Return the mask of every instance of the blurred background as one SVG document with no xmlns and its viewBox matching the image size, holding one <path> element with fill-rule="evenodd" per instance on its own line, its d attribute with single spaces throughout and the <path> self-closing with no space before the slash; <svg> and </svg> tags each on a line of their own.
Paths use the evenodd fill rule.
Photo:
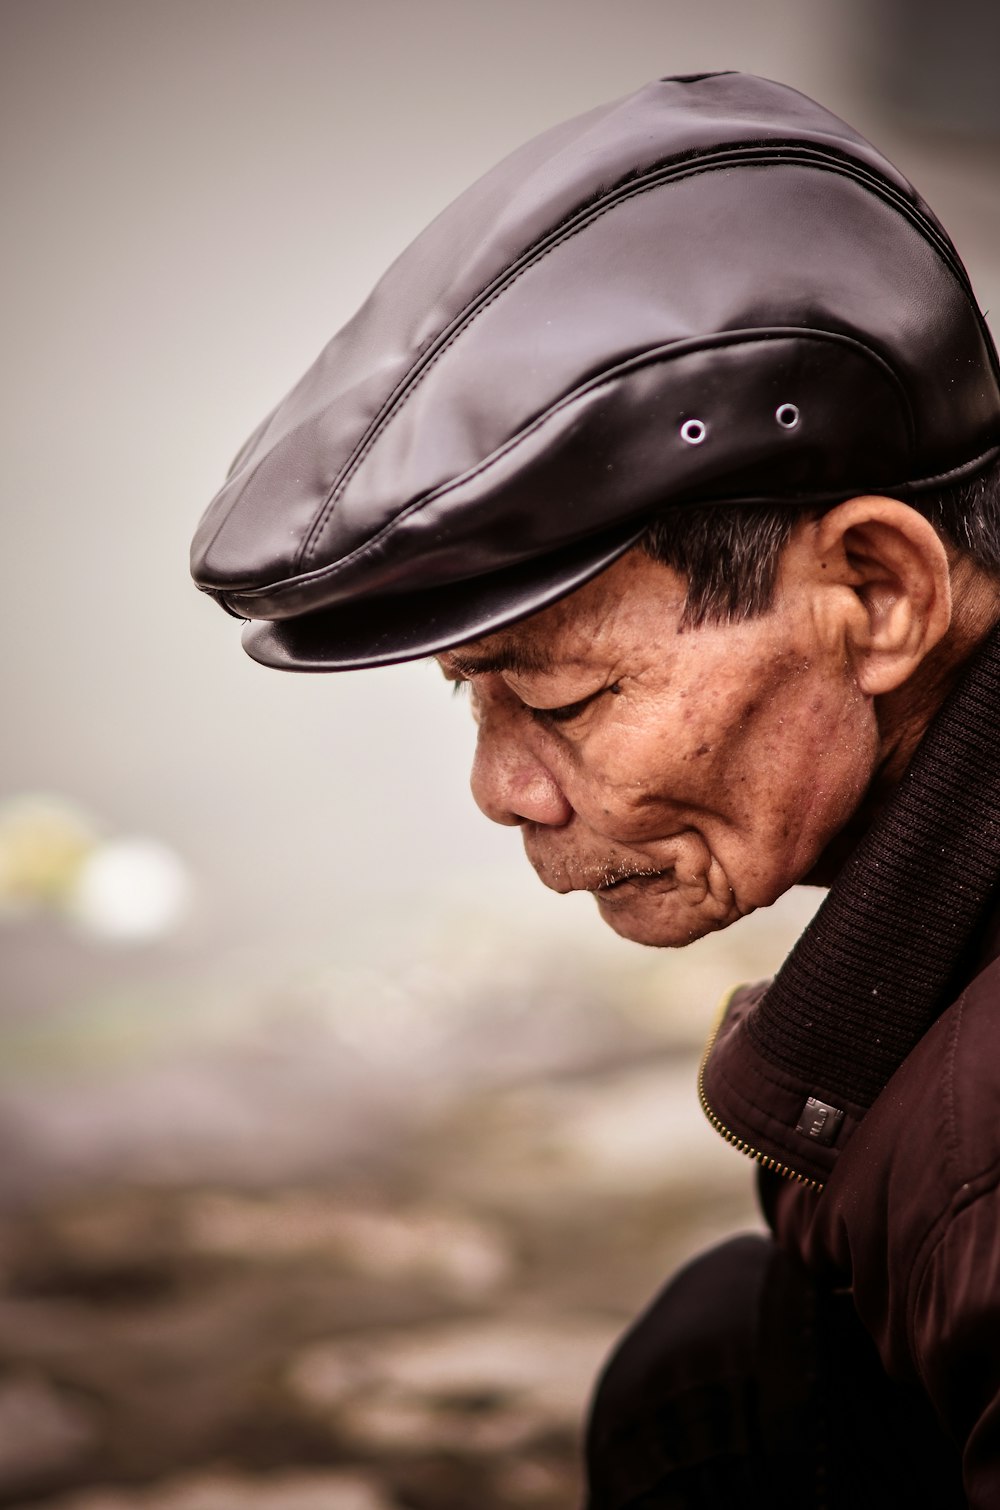
<svg viewBox="0 0 1000 1510">
<path fill-rule="evenodd" d="M 469 713 L 427 665 L 313 679 L 266 672 L 241 654 L 237 625 L 188 585 L 186 544 L 236 449 L 425 222 L 498 157 L 552 123 L 665 74 L 737 67 L 784 80 L 817 97 L 878 142 L 930 199 L 964 254 L 982 306 L 1000 305 L 1000 10 L 993 3 L 631 0 L 4 0 L 0 7 L 0 142 L 5 210 L 1 545 L 4 635 L 0 790 L 0 1506 L 175 1510 L 453 1510 L 574 1505 L 579 1418 L 593 1372 L 614 1336 L 679 1261 L 755 1217 L 751 1166 L 717 1139 L 696 1108 L 696 1059 L 723 990 L 774 969 L 820 899 L 805 891 L 680 955 L 640 951 L 602 930 L 588 897 L 556 898 L 537 885 L 511 832 L 491 829 L 468 797 Z"/>
</svg>

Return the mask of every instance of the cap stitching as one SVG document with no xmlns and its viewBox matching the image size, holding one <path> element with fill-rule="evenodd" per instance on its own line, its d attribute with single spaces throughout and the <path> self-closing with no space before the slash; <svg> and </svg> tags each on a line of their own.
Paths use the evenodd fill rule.
<svg viewBox="0 0 1000 1510">
<path fill-rule="evenodd" d="M 521 266 L 508 267 L 498 274 L 499 284 L 485 299 L 482 290 L 456 318 L 460 321 L 422 368 L 413 375 L 413 381 L 396 397 L 376 420 L 370 434 L 350 461 L 309 531 L 300 554 L 298 564 L 304 564 L 312 555 L 330 513 L 358 469 L 391 420 L 397 416 L 420 383 L 457 340 L 497 299 L 517 282 L 528 270 L 537 266 L 558 247 L 563 246 L 619 205 L 661 186 L 664 179 L 651 183 L 636 182 L 608 203 L 577 207 L 574 213 L 586 216 L 578 225 L 551 228 L 549 244 L 525 250 L 537 252 L 534 256 L 527 255 Z M 700 166 L 692 165 L 666 181 L 673 182 L 716 170 L 717 163 Z"/>
</svg>

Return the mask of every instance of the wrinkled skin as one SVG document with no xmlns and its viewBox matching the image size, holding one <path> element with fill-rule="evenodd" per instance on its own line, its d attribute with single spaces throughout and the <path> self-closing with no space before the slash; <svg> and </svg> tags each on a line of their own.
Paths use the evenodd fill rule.
<svg viewBox="0 0 1000 1510">
<path fill-rule="evenodd" d="M 559 892 L 592 891 L 603 918 L 622 936 L 651 945 L 682 945 L 768 903 L 815 869 L 826 847 L 858 807 L 877 766 L 881 744 L 873 697 L 860 683 L 848 633 L 856 595 L 844 584 L 833 592 L 815 592 L 812 557 L 803 561 L 795 535 L 783 555 L 777 597 L 771 612 L 742 624 L 683 627 L 684 581 L 636 548 L 586 586 L 518 626 L 438 657 L 446 677 L 468 682 L 479 733 L 471 786 L 481 811 L 498 823 L 520 826 L 527 856 L 544 884 Z"/>
</svg>

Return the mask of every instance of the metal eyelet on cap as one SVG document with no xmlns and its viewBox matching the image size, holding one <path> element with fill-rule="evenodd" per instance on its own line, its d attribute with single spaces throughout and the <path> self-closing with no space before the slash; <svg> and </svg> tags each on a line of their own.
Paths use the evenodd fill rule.
<svg viewBox="0 0 1000 1510">
<path fill-rule="evenodd" d="M 701 444 L 705 439 L 707 434 L 707 426 L 702 420 L 692 418 L 685 421 L 680 428 L 680 437 L 687 443 L 691 445 Z"/>
<path fill-rule="evenodd" d="M 789 403 L 783 403 L 775 410 L 775 418 L 782 427 L 788 429 L 794 428 L 799 424 L 800 412 L 796 405 Z"/>
</svg>

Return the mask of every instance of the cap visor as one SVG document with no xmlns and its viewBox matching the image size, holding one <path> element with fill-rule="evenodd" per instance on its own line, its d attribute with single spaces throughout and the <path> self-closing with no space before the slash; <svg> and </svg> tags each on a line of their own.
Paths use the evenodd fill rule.
<svg viewBox="0 0 1000 1510">
<path fill-rule="evenodd" d="M 413 593 L 371 598 L 277 621 L 249 621 L 242 633 L 243 648 L 255 660 L 274 669 L 317 672 L 358 669 L 419 659 L 493 633 L 541 610 L 585 584 L 626 552 L 645 533 L 646 525 L 585 541 L 553 558 L 530 561 L 505 571 Z"/>
</svg>

